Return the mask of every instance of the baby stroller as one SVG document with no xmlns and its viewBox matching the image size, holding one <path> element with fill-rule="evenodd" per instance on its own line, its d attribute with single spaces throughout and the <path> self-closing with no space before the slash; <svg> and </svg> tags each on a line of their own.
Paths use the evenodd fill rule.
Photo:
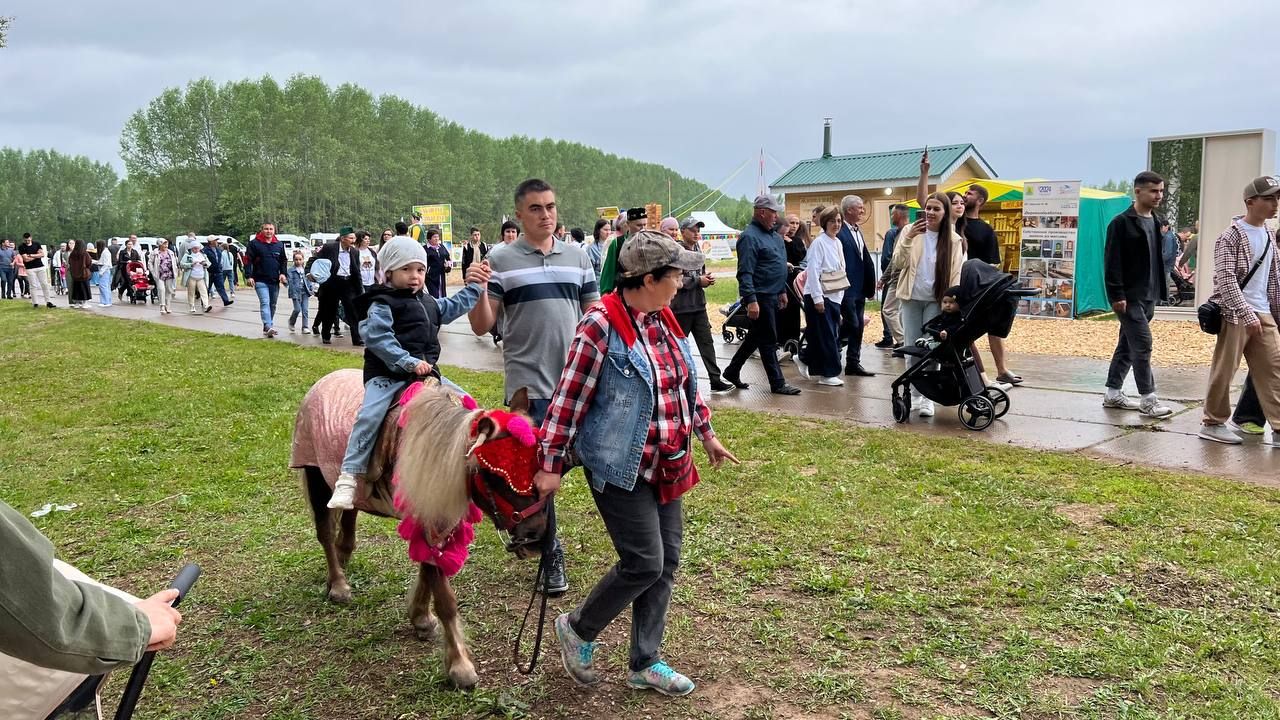
<svg viewBox="0 0 1280 720">
<path fill-rule="evenodd" d="M 1171 274 L 1171 278 L 1173 282 L 1174 292 L 1170 295 L 1169 302 L 1169 306 L 1180 306 L 1187 302 L 1194 302 L 1195 296 L 1195 287 L 1191 279 L 1185 276 L 1176 269 Z"/>
<path fill-rule="evenodd" d="M 746 307 L 740 298 L 719 311 L 727 318 L 722 328 L 722 337 L 725 343 L 740 342 L 744 339 L 752 323 L 748 316 Z M 804 345 L 803 334 L 799 340 L 788 340 L 779 345 L 779 352 L 790 352 L 793 356 L 797 356 Z M 794 303 L 799 307 L 803 307 L 802 297 L 797 291 L 792 281 L 786 284 L 787 303 Z"/>
<path fill-rule="evenodd" d="M 147 303 L 149 293 L 153 290 L 147 270 L 141 262 L 131 261 L 126 266 L 129 299 L 132 305 L 138 302 Z"/>
<path fill-rule="evenodd" d="M 962 325 L 933 348 L 908 346 L 900 349 L 902 355 L 919 359 L 893 382 L 891 388 L 893 417 L 899 423 L 908 422 L 911 409 L 911 388 L 942 406 L 959 406 L 959 418 L 966 428 L 977 431 L 984 430 L 1009 411 L 1009 396 L 998 388 L 984 386 L 969 350 L 971 344 L 988 333 L 996 337 L 1007 337 L 1015 317 L 1018 298 L 1033 296 L 1038 290 L 1018 287 L 1018 279 L 980 260 L 967 260 L 962 267 L 959 302 L 962 308 Z"/>
<path fill-rule="evenodd" d="M 0 654 L 0 716 L 15 720 L 50 720 L 60 718 L 100 716 L 99 694 L 106 681 L 107 675 L 88 676 L 40 667 Z M 117 720 L 126 720 L 132 716 L 155 657 L 155 651 L 145 653 L 139 663 L 133 668 L 114 716 Z M 199 577 L 200 567 L 190 564 L 183 568 L 169 586 L 180 591 L 174 607 L 181 602 Z M 90 584 L 100 585 L 64 562 L 54 560 L 55 567 L 71 580 Z M 138 599 L 113 588 L 102 587 L 133 602 Z"/>
</svg>

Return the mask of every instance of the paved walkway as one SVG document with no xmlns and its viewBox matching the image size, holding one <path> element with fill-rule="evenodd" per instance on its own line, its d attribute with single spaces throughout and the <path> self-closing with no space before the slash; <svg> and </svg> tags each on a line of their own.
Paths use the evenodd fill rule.
<svg viewBox="0 0 1280 720">
<path fill-rule="evenodd" d="M 878 374 L 872 378 L 848 378 L 845 387 L 827 388 L 799 379 L 793 364 L 784 364 L 784 373 L 804 391 L 797 397 L 771 395 L 759 360 L 749 362 L 741 375 L 751 389 L 709 395 L 712 407 L 727 407 L 845 421 L 864 426 L 886 427 L 1025 447 L 1077 452 L 1107 460 L 1232 477 L 1267 486 L 1280 487 L 1280 452 L 1250 439 L 1242 446 L 1224 446 L 1196 438 L 1208 368 L 1168 368 L 1155 370 L 1162 397 L 1169 399 L 1177 414 L 1160 422 L 1129 412 L 1101 408 L 1101 395 L 1108 364 L 1097 360 L 1033 355 L 1011 356 L 1011 366 L 1025 378 L 1025 383 L 1011 392 L 1011 411 L 984 432 L 969 431 L 960 424 L 956 410 L 939 406 L 935 418 L 914 418 L 906 426 L 894 424 L 889 400 L 891 382 L 902 370 L 902 361 L 890 358 L 887 352 L 866 345 L 862 364 Z M 242 287 L 232 307 L 217 307 L 208 315 L 187 315 L 184 291 L 173 315 L 161 316 L 154 306 L 130 306 L 127 302 L 106 309 L 93 305 L 89 312 L 252 338 L 262 338 L 256 296 Z M 442 338 L 444 364 L 502 372 L 501 353 L 487 337 L 476 338 L 462 319 L 443 329 Z M 277 312 L 278 341 L 325 348 L 317 336 L 289 332 L 285 324 L 291 304 L 282 294 Z M 717 340 L 718 356 L 723 368 L 736 347 Z M 348 335 L 328 347 L 340 351 L 355 351 Z"/>
</svg>

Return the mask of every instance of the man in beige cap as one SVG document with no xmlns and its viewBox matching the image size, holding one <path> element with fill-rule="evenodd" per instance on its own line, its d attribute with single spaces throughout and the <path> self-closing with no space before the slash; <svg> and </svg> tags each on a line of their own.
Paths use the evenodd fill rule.
<svg viewBox="0 0 1280 720">
<path fill-rule="evenodd" d="M 1214 291 L 1211 299 L 1221 310 L 1221 328 L 1217 335 L 1204 409 L 1203 423 L 1199 435 L 1203 439 L 1226 444 L 1240 444 L 1242 438 L 1226 425 L 1231 412 L 1230 395 L 1232 380 L 1241 358 L 1245 358 L 1259 403 L 1274 432 L 1264 444 L 1274 446 L 1280 443 L 1275 433 L 1280 424 L 1280 320 L 1280 263 L 1276 262 L 1275 235 L 1266 226 L 1266 220 L 1276 217 L 1280 184 L 1275 177 L 1264 176 L 1255 179 L 1244 188 L 1245 215 L 1234 217 L 1231 224 L 1217 239 L 1214 246 Z"/>
</svg>

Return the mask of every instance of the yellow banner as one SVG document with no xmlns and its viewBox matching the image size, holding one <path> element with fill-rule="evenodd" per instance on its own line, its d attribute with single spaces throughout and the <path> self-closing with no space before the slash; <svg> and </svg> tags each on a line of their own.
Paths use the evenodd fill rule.
<svg viewBox="0 0 1280 720">
<path fill-rule="evenodd" d="M 452 232 L 452 215 L 451 204 L 434 204 L 430 205 L 418 205 L 413 207 L 413 211 L 421 214 L 422 222 L 427 225 L 433 225 L 439 227 L 441 231 L 442 243 L 451 247 L 453 239 Z"/>
<path fill-rule="evenodd" d="M 608 207 L 600 207 L 596 208 L 599 219 L 600 218 L 612 221 L 615 218 L 620 214 L 620 208 L 615 206 Z"/>
</svg>

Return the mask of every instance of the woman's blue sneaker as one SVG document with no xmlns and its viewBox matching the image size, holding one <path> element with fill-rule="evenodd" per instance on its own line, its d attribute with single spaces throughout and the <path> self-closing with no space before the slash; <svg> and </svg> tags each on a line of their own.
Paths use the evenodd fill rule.
<svg viewBox="0 0 1280 720">
<path fill-rule="evenodd" d="M 658 661 L 644 670 L 631 672 L 627 680 L 627 685 L 632 688 L 643 690 L 651 689 L 668 696 L 684 696 L 692 692 L 696 686 L 688 677 L 675 671 L 664 662 Z"/>
<path fill-rule="evenodd" d="M 560 644 L 563 668 L 578 685 L 589 687 L 599 684 L 599 678 L 592 667 L 593 663 L 592 658 L 596 643 L 582 640 L 573 629 L 566 614 L 560 614 L 554 622 L 555 631 Z"/>
</svg>

